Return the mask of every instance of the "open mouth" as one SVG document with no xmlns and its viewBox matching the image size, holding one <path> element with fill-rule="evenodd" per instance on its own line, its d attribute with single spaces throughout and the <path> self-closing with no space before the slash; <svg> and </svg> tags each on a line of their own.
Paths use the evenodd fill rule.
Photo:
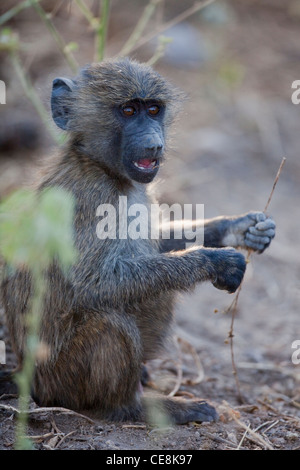
<svg viewBox="0 0 300 470">
<path fill-rule="evenodd" d="M 140 171 L 149 172 L 150 172 L 159 167 L 159 159 L 149 158 L 143 158 L 145 159 L 140 159 L 132 162 L 134 166 L 140 170 Z"/>
</svg>

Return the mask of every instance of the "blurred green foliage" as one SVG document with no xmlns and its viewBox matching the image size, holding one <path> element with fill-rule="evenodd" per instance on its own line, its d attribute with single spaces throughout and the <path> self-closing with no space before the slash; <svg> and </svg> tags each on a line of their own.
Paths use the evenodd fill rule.
<svg viewBox="0 0 300 470">
<path fill-rule="evenodd" d="M 30 271 L 32 295 L 24 320 L 24 325 L 27 334 L 22 369 L 16 376 L 16 380 L 19 390 L 19 412 L 16 430 L 16 449 L 32 449 L 32 443 L 26 436 L 26 432 L 30 395 L 35 365 L 40 345 L 39 336 L 39 330 L 47 285 L 44 275 L 47 268 L 54 260 L 64 270 L 68 269 L 76 260 L 76 251 L 73 240 L 73 227 L 74 203 L 72 195 L 60 188 L 49 188 L 38 193 L 34 191 L 22 189 L 15 192 L 0 203 L 0 256 L 6 264 L 5 273 L 11 275 L 18 267 Z"/>
<path fill-rule="evenodd" d="M 72 223 L 74 204 L 72 196 L 61 188 L 49 188 L 38 194 L 30 190 L 22 189 L 15 192 L 0 204 L 0 252 L 7 263 L 16 268 L 20 265 L 25 265 L 30 269 L 44 269 L 51 263 L 54 258 L 58 259 L 62 268 L 67 267 L 74 261 L 75 255 L 72 238 Z"/>
</svg>

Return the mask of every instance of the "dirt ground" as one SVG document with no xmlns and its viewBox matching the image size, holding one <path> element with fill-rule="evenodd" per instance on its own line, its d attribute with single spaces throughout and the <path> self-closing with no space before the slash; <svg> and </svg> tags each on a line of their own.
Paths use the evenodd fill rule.
<svg viewBox="0 0 300 470">
<path fill-rule="evenodd" d="M 154 67 L 189 95 L 181 118 L 176 124 L 168 159 L 156 185 L 162 202 L 205 204 L 205 217 L 237 214 L 252 210 L 264 210 L 282 157 L 287 159 L 268 210 L 277 223 L 277 234 L 270 248 L 262 255 L 252 254 L 240 295 L 234 326 L 233 351 L 242 402 L 239 398 L 228 339 L 232 315 L 224 312 L 234 298 L 208 284 L 201 285 L 192 293 L 183 295 L 178 299 L 174 340 L 166 355 L 148 364 L 152 387 L 166 394 L 176 390 L 176 394 L 207 399 L 218 409 L 220 420 L 216 423 L 191 424 L 172 428 L 154 428 L 146 423 L 108 423 L 57 410 L 40 410 L 33 402 L 28 431 L 33 436 L 36 449 L 119 450 L 207 450 L 258 449 L 291 450 L 300 449 L 300 371 L 299 356 L 292 343 L 300 339 L 299 313 L 300 297 L 300 219 L 299 215 L 300 187 L 300 107 L 291 102 L 292 82 L 300 78 L 300 50 L 299 45 L 300 11 L 297 0 L 240 0 L 217 3 L 218 7 L 204 15 L 196 14 L 185 23 L 199 35 L 199 43 L 190 44 L 184 53 L 165 55 Z M 25 96 L 7 58 L 2 55 L 0 75 L 8 83 L 7 104 L 1 107 L 0 152 L 0 195 L 4 196 L 30 179 L 34 168 L 44 156 L 54 151 L 50 139 Z M 19 15 L 10 25 L 26 45 L 24 55 L 25 65 L 46 106 L 53 77 L 70 73 L 44 26 L 31 11 Z M 76 40 L 80 46 L 76 56 L 81 65 L 91 61 L 92 35 L 74 7 L 70 11 L 67 2 L 46 1 L 50 11 L 57 4 L 55 23 L 67 41 Z M 134 23 L 134 13 L 138 15 L 145 2 L 113 0 L 107 56 L 115 55 Z M 1 391 L 0 404 L 0 449 L 13 450 L 17 398 Z M 167 0 L 155 21 L 167 20 L 193 3 Z M 3 310 L 0 309 L 0 338 L 6 342 L 8 366 L 14 363 L 4 322 Z M 133 55 L 144 61 L 152 55 L 148 46 Z M 188 49 L 201 54 L 187 62 Z M 15 3 L 7 0 L 7 6 Z"/>
</svg>

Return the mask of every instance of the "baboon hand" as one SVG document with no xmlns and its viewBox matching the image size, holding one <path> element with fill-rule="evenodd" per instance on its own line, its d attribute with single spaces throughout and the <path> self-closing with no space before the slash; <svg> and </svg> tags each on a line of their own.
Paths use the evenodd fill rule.
<svg viewBox="0 0 300 470">
<path fill-rule="evenodd" d="M 249 226 L 245 233 L 245 237 L 244 239 L 246 247 L 258 252 L 258 253 L 262 253 L 270 244 L 275 235 L 276 224 L 272 218 L 267 216 L 262 212 L 253 212 L 248 214 L 249 221 L 253 220 L 253 225 Z"/>
<path fill-rule="evenodd" d="M 240 247 L 253 250 L 261 254 L 270 244 L 275 235 L 276 224 L 273 219 L 262 212 L 249 212 L 249 213 L 236 217 L 232 219 L 227 232 L 224 238 L 224 246 L 231 246 Z"/>
<path fill-rule="evenodd" d="M 246 269 L 246 263 L 244 255 L 232 248 L 226 248 L 224 249 L 217 249 L 213 255 L 214 270 L 215 278 L 212 282 L 215 287 L 222 290 L 226 290 L 230 293 L 233 293 L 237 290 L 241 283 Z"/>
</svg>

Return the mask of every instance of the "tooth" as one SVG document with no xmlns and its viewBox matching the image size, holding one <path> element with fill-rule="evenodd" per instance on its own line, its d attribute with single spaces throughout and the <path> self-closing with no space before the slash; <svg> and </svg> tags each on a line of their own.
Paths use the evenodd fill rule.
<svg viewBox="0 0 300 470">
<path fill-rule="evenodd" d="M 140 166 L 138 162 L 133 162 L 136 167 L 142 170 L 151 169 L 155 168 L 157 165 L 157 160 L 153 160 L 151 163 L 151 166 L 147 167 L 141 165 Z"/>
</svg>

